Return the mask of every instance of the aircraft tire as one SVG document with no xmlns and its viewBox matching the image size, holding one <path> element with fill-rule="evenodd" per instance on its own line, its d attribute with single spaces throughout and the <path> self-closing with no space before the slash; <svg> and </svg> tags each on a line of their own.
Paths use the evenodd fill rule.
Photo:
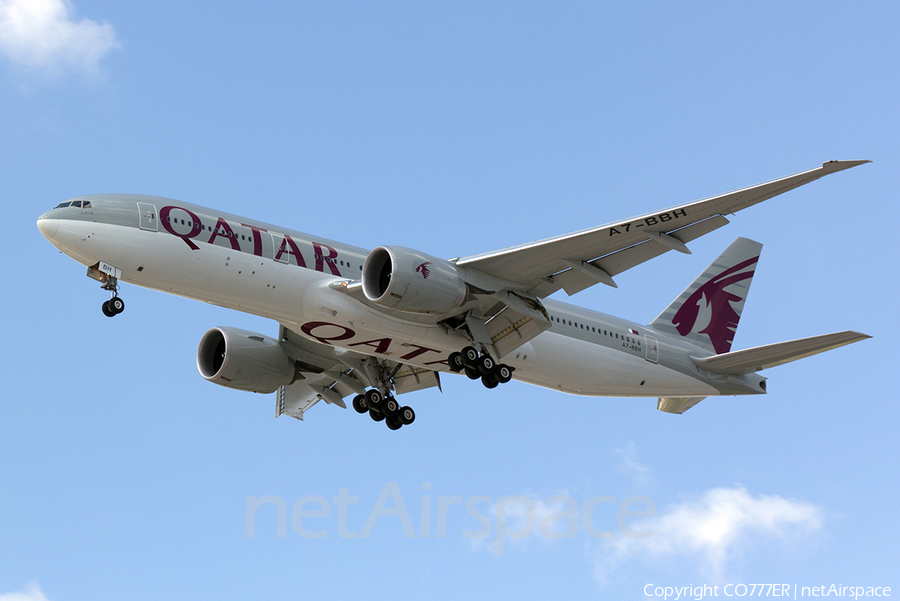
<svg viewBox="0 0 900 601">
<path fill-rule="evenodd" d="M 393 417 L 400 411 L 400 407 L 398 403 L 395 398 L 389 396 L 385 400 L 381 408 L 382 412 L 389 417 Z"/>
<path fill-rule="evenodd" d="M 468 378 L 474 380 L 478 379 L 480 377 L 480 373 L 475 369 L 467 366 L 465 369 L 465 373 Z"/>
<path fill-rule="evenodd" d="M 367 408 L 379 408 L 384 399 L 380 391 L 373 389 L 369 389 L 365 394 L 365 400 Z"/>
<path fill-rule="evenodd" d="M 478 351 L 474 347 L 468 346 L 462 349 L 461 353 L 463 365 L 467 367 L 473 368 L 477 368 L 478 361 L 479 355 Z"/>
<path fill-rule="evenodd" d="M 479 372 L 483 375 L 489 375 L 493 373 L 496 368 L 496 363 L 493 358 L 488 355 L 482 355 L 478 360 L 477 364 L 477 368 Z"/>
<path fill-rule="evenodd" d="M 113 314 L 117 315 L 123 312 L 125 308 L 125 304 L 123 300 L 119 297 L 113 297 L 108 304 L 110 310 Z"/>
<path fill-rule="evenodd" d="M 508 382 L 512 379 L 512 370 L 508 366 L 504 364 L 498 365 L 494 374 L 499 383 L 504 384 Z"/>
<path fill-rule="evenodd" d="M 356 395 L 352 401 L 353 407 L 358 413 L 362 414 L 367 412 L 368 408 L 365 402 L 365 395 Z"/>
<path fill-rule="evenodd" d="M 482 381 L 485 387 L 492 389 L 497 387 L 499 383 L 496 377 L 490 374 L 485 374 L 487 375 L 482 376 Z"/>
<path fill-rule="evenodd" d="M 384 420 L 385 416 L 377 411 L 373 409 L 369 409 L 369 412 L 370 416 L 374 421 L 379 422 Z"/>
<path fill-rule="evenodd" d="M 393 430 L 397 430 L 402 427 L 402 423 L 397 419 L 393 417 L 389 417 L 391 418 L 387 418 L 386 423 L 389 429 Z"/>
<path fill-rule="evenodd" d="M 412 424 L 415 420 L 415 413 L 413 409 L 409 406 L 405 406 L 401 408 L 397 417 L 403 425 L 407 425 Z"/>
<path fill-rule="evenodd" d="M 116 314 L 110 309 L 109 305 L 109 301 L 104 301 L 102 305 L 102 311 L 105 316 L 110 317 L 114 317 Z"/>
<path fill-rule="evenodd" d="M 461 353 L 457 352 L 454 352 L 449 355 L 448 360 L 449 367 L 452 372 L 457 373 L 463 370 L 465 366 L 464 366 Z"/>
</svg>

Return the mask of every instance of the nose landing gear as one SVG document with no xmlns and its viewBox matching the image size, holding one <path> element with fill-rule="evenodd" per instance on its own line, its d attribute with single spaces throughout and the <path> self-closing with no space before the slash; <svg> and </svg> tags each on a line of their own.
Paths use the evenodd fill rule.
<svg viewBox="0 0 900 601">
<path fill-rule="evenodd" d="M 108 317 L 113 317 L 123 312 L 125 308 L 125 303 L 118 295 L 118 283 L 117 278 L 108 275 L 106 282 L 103 284 L 102 289 L 110 291 L 111 297 L 109 301 L 104 301 L 101 308 L 103 313 Z"/>
</svg>

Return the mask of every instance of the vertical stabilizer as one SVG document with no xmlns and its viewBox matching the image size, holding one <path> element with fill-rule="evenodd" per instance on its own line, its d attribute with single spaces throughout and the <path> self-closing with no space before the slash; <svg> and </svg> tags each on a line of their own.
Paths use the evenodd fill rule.
<svg viewBox="0 0 900 601">
<path fill-rule="evenodd" d="M 729 352 L 762 248 L 760 243 L 744 238 L 738 238 L 714 261 L 704 271 L 687 289 L 657 317 L 649 324 L 652 328 L 675 337 L 680 336 L 701 347 L 719 354 Z"/>
</svg>

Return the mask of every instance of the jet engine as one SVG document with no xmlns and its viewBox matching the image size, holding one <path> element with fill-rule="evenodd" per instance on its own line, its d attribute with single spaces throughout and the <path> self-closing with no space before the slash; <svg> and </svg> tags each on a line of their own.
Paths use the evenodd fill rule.
<svg viewBox="0 0 900 601">
<path fill-rule="evenodd" d="M 254 332 L 229 327 L 216 327 L 205 333 L 200 342 L 197 353 L 197 366 L 201 375 L 208 381 L 230 388 L 261 393 L 271 393 L 277 390 L 280 386 L 292 383 L 296 377 L 297 371 L 293 362 L 277 340 Z"/>
<path fill-rule="evenodd" d="M 363 291 L 367 299 L 380 305 L 408 312 L 434 314 L 445 314 L 464 303 L 467 296 L 466 286 L 452 263 L 408 248 L 393 246 L 382 246 L 371 251 L 365 260 L 362 276 Z"/>
</svg>

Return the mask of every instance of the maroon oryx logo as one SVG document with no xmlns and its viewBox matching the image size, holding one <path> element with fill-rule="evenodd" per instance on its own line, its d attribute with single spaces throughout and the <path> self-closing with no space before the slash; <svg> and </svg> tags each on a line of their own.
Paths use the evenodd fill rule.
<svg viewBox="0 0 900 601">
<path fill-rule="evenodd" d="M 709 324 L 698 333 L 708 334 L 716 353 L 725 353 L 730 350 L 734 335 L 740 316 L 730 304 L 744 299 L 726 291 L 727 287 L 737 282 L 749 279 L 755 274 L 753 270 L 737 273 L 755 264 L 759 260 L 757 256 L 732 267 L 713 277 L 691 294 L 674 315 L 672 322 L 681 336 L 686 336 L 694 330 L 704 297 L 705 307 L 709 309 Z"/>
<path fill-rule="evenodd" d="M 427 266 L 433 263 L 429 261 L 426 261 L 416 267 L 415 271 L 422 274 L 423 279 L 427 279 L 430 274 L 430 270 Z"/>
</svg>

